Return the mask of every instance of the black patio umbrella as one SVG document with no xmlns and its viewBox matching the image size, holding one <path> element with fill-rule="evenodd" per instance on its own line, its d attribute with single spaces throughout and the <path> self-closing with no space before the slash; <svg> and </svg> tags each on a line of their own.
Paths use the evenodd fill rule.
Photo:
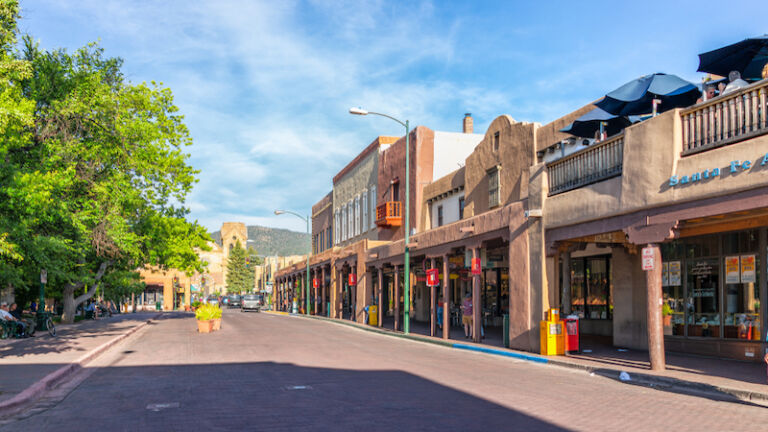
<svg viewBox="0 0 768 432">
<path fill-rule="evenodd" d="M 750 79 L 757 80 L 762 79 L 761 72 L 765 64 L 768 63 L 768 35 L 745 39 L 745 40 L 711 51 L 705 53 L 699 54 L 699 62 L 698 72 L 705 72 L 727 77 L 731 71 L 739 71 L 743 79 Z"/>
<path fill-rule="evenodd" d="M 600 128 L 600 123 L 604 124 L 604 130 L 608 136 L 614 135 L 620 132 L 628 126 L 640 120 L 638 116 L 630 116 L 630 117 L 615 115 L 596 107 L 582 116 L 578 118 L 560 131 L 579 137 L 594 138 L 595 134 Z"/>
<path fill-rule="evenodd" d="M 609 93 L 594 105 L 612 114 L 625 116 L 652 113 L 653 99 L 661 99 L 661 105 L 657 107 L 657 112 L 662 112 L 679 107 L 686 107 L 695 103 L 702 92 L 695 85 L 675 75 L 660 73 L 656 73 L 638 78 L 629 82 Z"/>
</svg>

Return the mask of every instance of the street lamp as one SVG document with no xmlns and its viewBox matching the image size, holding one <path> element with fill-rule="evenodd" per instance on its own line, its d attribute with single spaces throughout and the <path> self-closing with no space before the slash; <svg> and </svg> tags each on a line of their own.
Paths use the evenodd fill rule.
<svg viewBox="0 0 768 432">
<path fill-rule="evenodd" d="M 309 315 L 310 299 L 309 285 L 310 281 L 310 262 L 311 248 L 312 242 L 310 228 L 310 218 L 308 215 L 306 218 L 295 212 L 287 210 L 275 210 L 274 215 L 291 214 L 305 221 L 307 228 L 307 233 L 309 237 L 309 245 L 307 254 L 306 271 L 306 282 L 305 286 L 306 296 L 306 301 L 305 314 Z"/>
<path fill-rule="evenodd" d="M 405 224 L 404 247 L 404 296 L 405 300 L 403 329 L 405 334 L 409 334 L 410 284 L 410 280 L 409 239 L 409 203 L 410 199 L 409 190 L 409 156 L 410 152 L 409 137 L 409 119 L 404 122 L 386 114 L 374 112 L 370 112 L 361 108 L 349 108 L 349 113 L 355 115 L 376 115 L 388 118 L 396 122 L 405 127 L 406 144 L 405 159 Z"/>
</svg>

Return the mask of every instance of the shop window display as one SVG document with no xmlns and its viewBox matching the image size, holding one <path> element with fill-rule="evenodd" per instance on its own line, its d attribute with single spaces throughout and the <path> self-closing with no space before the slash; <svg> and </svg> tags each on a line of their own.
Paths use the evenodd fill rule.
<svg viewBox="0 0 768 432">
<path fill-rule="evenodd" d="M 571 262 L 571 307 L 572 313 L 577 315 L 581 318 L 592 319 L 612 319 L 610 260 L 604 257 L 574 258 Z"/>
<path fill-rule="evenodd" d="M 689 260 L 686 267 L 687 279 L 687 290 L 688 336 L 699 337 L 720 337 L 719 288 L 719 266 L 718 259 L 705 259 Z"/>
</svg>

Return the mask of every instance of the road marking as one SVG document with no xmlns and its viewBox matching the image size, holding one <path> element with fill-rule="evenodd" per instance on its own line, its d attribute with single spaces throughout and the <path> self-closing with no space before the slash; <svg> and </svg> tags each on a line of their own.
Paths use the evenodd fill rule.
<svg viewBox="0 0 768 432">
<path fill-rule="evenodd" d="M 179 408 L 181 403 L 177 402 L 172 402 L 174 403 L 167 403 L 151 404 L 147 405 L 146 409 L 151 410 L 155 412 L 158 412 L 164 409 L 175 408 Z"/>
</svg>

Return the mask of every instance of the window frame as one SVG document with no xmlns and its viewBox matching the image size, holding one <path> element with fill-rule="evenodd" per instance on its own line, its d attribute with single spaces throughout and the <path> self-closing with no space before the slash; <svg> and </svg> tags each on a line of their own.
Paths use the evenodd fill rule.
<svg viewBox="0 0 768 432">
<path fill-rule="evenodd" d="M 498 165 L 488 170 L 487 169 L 488 183 L 488 191 L 489 195 L 488 201 L 489 209 L 501 205 L 500 177 L 500 168 Z M 495 196 L 495 202 L 493 199 Z"/>
</svg>

